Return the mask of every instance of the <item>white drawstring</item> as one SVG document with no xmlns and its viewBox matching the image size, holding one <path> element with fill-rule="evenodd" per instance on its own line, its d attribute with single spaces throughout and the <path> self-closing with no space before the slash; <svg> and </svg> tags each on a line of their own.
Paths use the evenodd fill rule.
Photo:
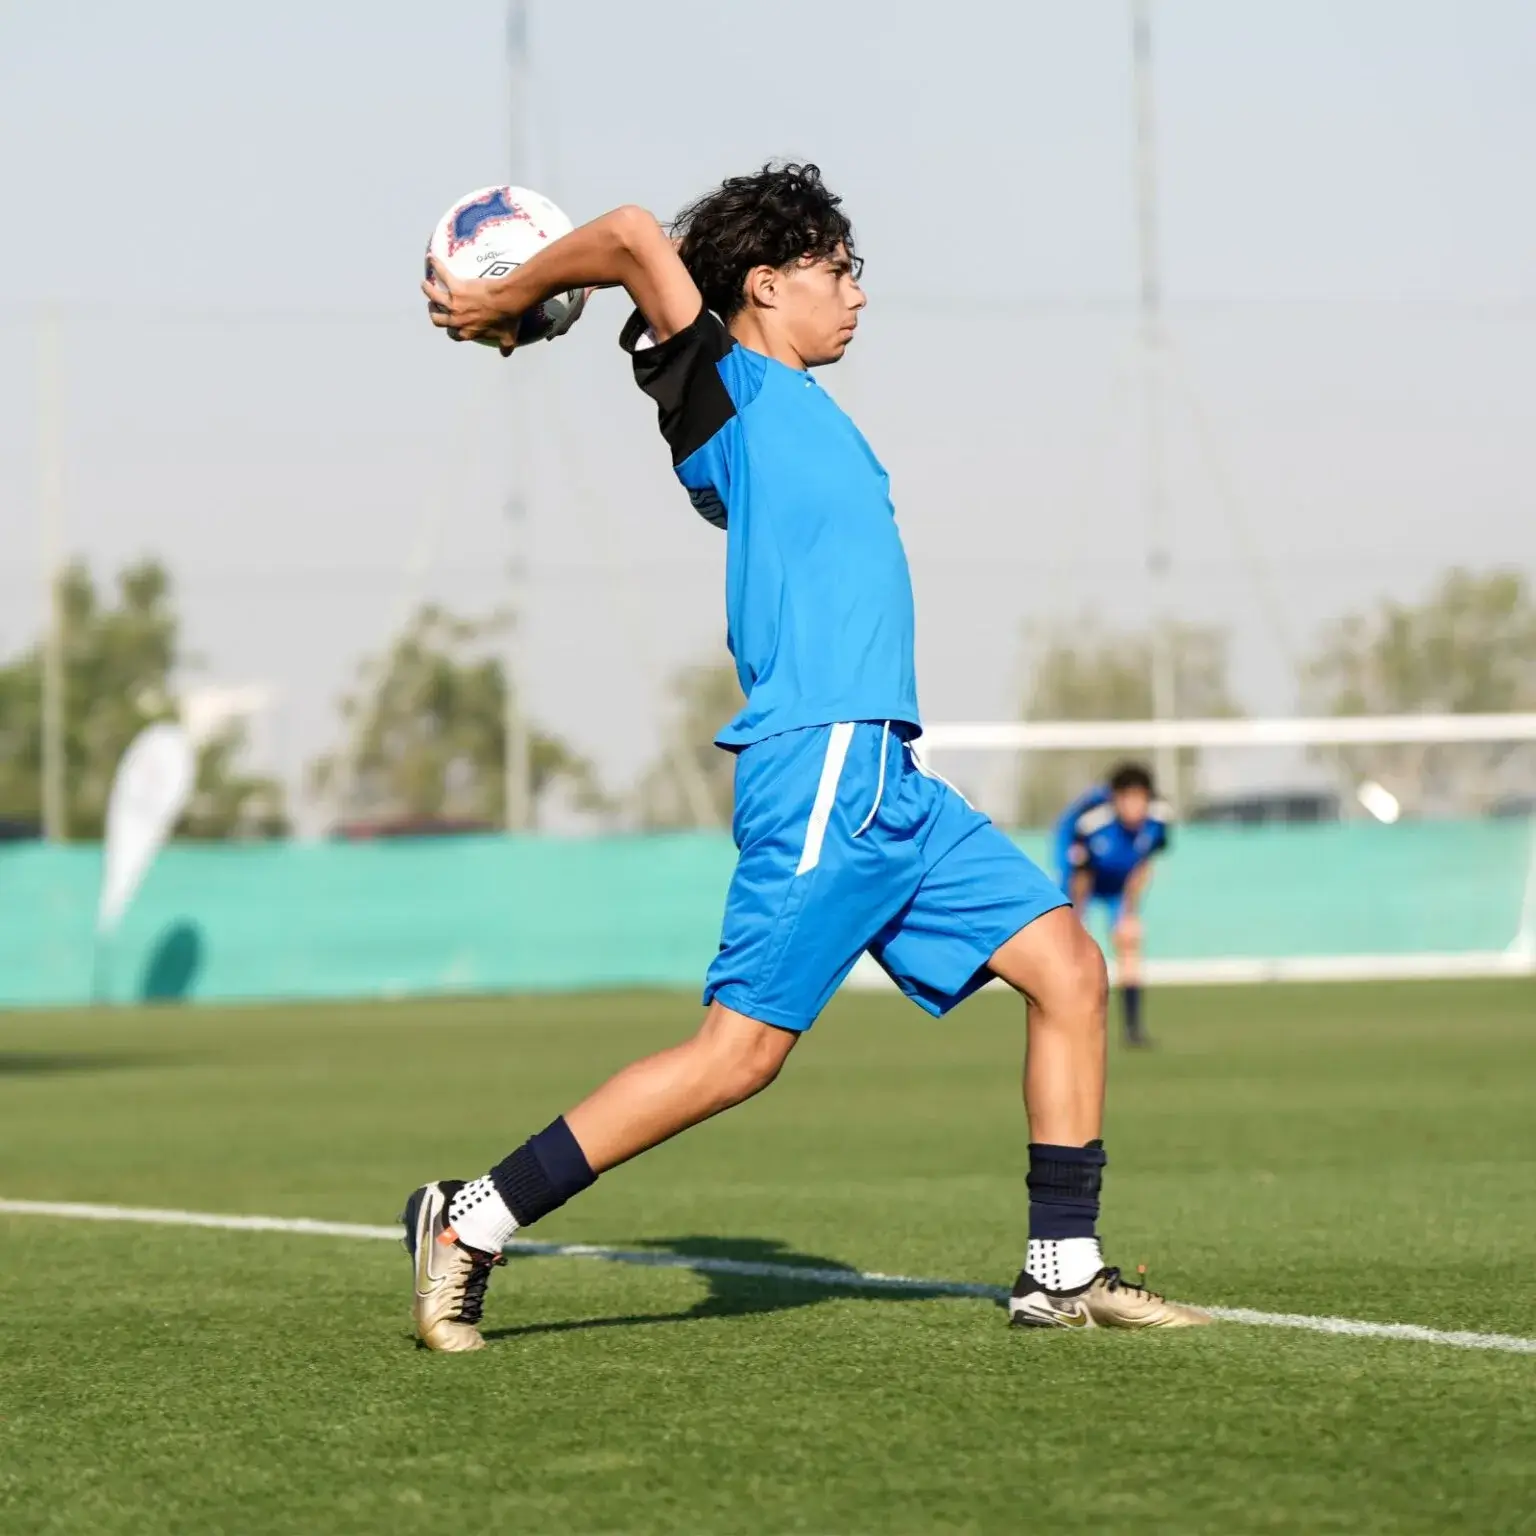
<svg viewBox="0 0 1536 1536">
<path fill-rule="evenodd" d="M 853 835 L 855 839 L 862 835 L 873 822 L 883 799 L 886 767 L 886 755 L 891 722 L 885 721 L 883 725 L 880 747 L 879 772 L 875 799 L 867 815 Z"/>
<path fill-rule="evenodd" d="M 925 764 L 919 754 L 913 741 L 907 741 L 906 746 L 915 767 L 925 777 L 943 784 L 960 798 L 967 807 L 974 808 L 968 798 L 949 780 Z"/>
</svg>

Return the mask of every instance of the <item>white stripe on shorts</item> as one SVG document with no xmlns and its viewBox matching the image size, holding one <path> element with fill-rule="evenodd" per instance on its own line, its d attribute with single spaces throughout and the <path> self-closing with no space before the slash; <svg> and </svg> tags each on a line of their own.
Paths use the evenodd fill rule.
<svg viewBox="0 0 1536 1536">
<path fill-rule="evenodd" d="M 886 773 L 886 750 L 889 739 L 891 722 L 887 721 L 883 724 L 879 753 L 879 770 L 875 798 L 868 813 L 852 836 L 857 840 L 872 825 L 879 810 L 883 797 Z"/>
<path fill-rule="evenodd" d="M 831 726 L 822 769 L 807 828 L 805 840 L 796 872 L 797 876 L 813 870 L 819 862 L 826 831 L 834 805 L 841 774 L 854 730 L 853 723 L 843 722 Z"/>
<path fill-rule="evenodd" d="M 922 776 L 942 784 L 953 792 L 969 809 L 975 809 L 967 797 L 950 781 L 927 765 L 920 754 L 915 742 L 909 741 L 906 745 L 913 764 Z"/>
</svg>

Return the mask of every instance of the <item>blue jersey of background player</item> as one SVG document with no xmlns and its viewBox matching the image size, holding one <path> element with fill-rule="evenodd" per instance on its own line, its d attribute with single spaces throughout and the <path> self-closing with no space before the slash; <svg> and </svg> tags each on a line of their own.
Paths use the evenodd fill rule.
<svg viewBox="0 0 1536 1536">
<path fill-rule="evenodd" d="M 1095 907 L 1106 912 L 1120 986 L 1125 1040 L 1134 1046 L 1148 1043 L 1141 1019 L 1142 900 L 1151 879 L 1153 858 L 1169 846 L 1170 814 L 1167 805 L 1156 799 L 1152 774 L 1140 764 L 1128 763 L 1116 768 L 1107 781 L 1086 791 L 1067 808 L 1056 826 L 1055 853 L 1061 887 L 1086 922 Z"/>
<path fill-rule="evenodd" d="M 643 209 L 622 207 L 552 242 L 504 279 L 460 280 L 439 270 L 425 286 L 435 321 L 458 337 L 515 346 L 520 315 L 552 294 L 581 287 L 623 286 L 636 306 L 621 335 L 637 384 L 652 400 L 675 473 L 699 514 L 726 534 L 726 627 L 746 705 L 716 739 L 736 756 L 734 833 L 739 855 L 704 992 L 705 1020 L 691 1039 L 628 1066 L 478 1179 L 432 1181 L 408 1197 L 404 1221 L 415 1268 L 416 1331 L 435 1350 L 481 1348 L 478 1323 L 489 1273 L 512 1233 L 552 1212 L 609 1169 L 767 1087 L 857 959 L 867 952 L 920 1008 L 941 1016 L 996 975 L 1028 998 L 1025 1100 L 1030 1123 L 1028 1248 L 1008 1309 L 1013 1323 L 1046 1328 L 1178 1326 L 1208 1321 L 1105 1268 L 1095 1232 L 1101 1180 L 1105 989 L 1104 960 L 1052 881 L 918 758 L 912 588 L 885 471 L 862 434 L 810 372 L 843 357 L 866 305 L 850 223 L 814 166 L 784 165 L 728 180 L 681 214 L 671 238 Z"/>
</svg>

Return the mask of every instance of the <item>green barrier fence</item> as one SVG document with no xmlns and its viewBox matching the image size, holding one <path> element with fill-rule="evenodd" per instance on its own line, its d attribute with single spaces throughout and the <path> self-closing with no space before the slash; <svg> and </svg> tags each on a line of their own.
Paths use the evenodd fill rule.
<svg viewBox="0 0 1536 1536">
<path fill-rule="evenodd" d="M 98 984 L 113 1000 L 310 998 L 696 985 L 714 951 L 735 851 L 723 835 L 680 834 L 585 840 L 483 837 L 358 844 L 178 845 L 163 852 L 102 959 Z M 1173 852 L 1160 862 L 1147 911 L 1148 952 L 1165 976 L 1188 979 L 1295 974 L 1421 974 L 1530 969 L 1536 902 L 1532 826 L 1515 820 L 1486 822 L 1180 829 Z M 0 1007 L 83 1003 L 93 991 L 93 925 L 101 853 L 95 847 L 0 847 Z M 1045 838 L 1025 835 L 1020 844 L 1038 860 Z"/>
</svg>

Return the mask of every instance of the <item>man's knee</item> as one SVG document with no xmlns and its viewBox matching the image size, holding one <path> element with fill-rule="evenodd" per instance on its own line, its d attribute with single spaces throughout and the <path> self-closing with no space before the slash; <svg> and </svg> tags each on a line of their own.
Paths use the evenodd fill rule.
<svg viewBox="0 0 1536 1536">
<path fill-rule="evenodd" d="M 1107 1003 L 1108 977 L 1102 951 L 1083 925 L 1068 908 L 1056 909 L 1024 930 L 993 957 L 991 969 L 1051 1016 L 1064 1018 L 1101 1016 Z"/>
<path fill-rule="evenodd" d="M 1060 937 L 1029 994 L 1050 1016 L 1064 1020 L 1086 1020 L 1101 1016 L 1106 1009 L 1108 996 L 1108 975 L 1104 956 L 1097 942 L 1081 923 L 1062 924 Z"/>
<path fill-rule="evenodd" d="M 797 1038 L 793 1033 L 763 1024 L 722 1008 L 710 1010 L 694 1042 L 705 1054 L 708 1071 L 723 1103 L 735 1104 L 765 1089 L 776 1078 Z"/>
<path fill-rule="evenodd" d="M 1088 1012 L 1101 1012 L 1106 1008 L 1109 988 L 1107 968 L 1102 950 L 1086 929 L 1078 925 L 1076 933 L 1061 959 L 1059 983 L 1069 1006 Z"/>
<path fill-rule="evenodd" d="M 734 1052 L 722 1074 L 722 1086 L 730 1102 L 739 1102 L 763 1090 L 776 1079 L 786 1059 L 786 1054 L 774 1041 L 765 1041 Z"/>
</svg>

